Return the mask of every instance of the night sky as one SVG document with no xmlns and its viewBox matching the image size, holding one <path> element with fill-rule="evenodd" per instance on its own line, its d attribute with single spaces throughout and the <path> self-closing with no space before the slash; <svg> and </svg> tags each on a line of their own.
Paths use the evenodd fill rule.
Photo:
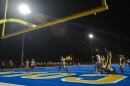
<svg viewBox="0 0 130 86">
<path fill-rule="evenodd" d="M 128 30 L 130 26 L 129 21 L 130 17 L 129 10 L 129 5 L 128 0 L 107 0 L 107 3 L 109 7 L 109 10 L 98 13 L 95 15 L 91 15 L 66 22 L 51 26 L 41 29 L 38 30 L 25 33 L 25 39 L 24 60 L 28 58 L 28 59 L 35 58 L 38 62 L 38 60 L 42 61 L 46 61 L 50 60 L 55 61 L 62 55 L 64 56 L 73 54 L 72 55 L 76 58 L 80 58 L 84 61 L 89 61 L 91 57 L 91 49 L 90 44 L 91 44 L 90 40 L 88 37 L 88 33 L 93 33 L 94 37 L 92 41 L 93 45 L 93 51 L 95 56 L 96 52 L 96 49 L 98 49 L 100 54 L 104 53 L 104 49 L 110 50 L 112 53 L 114 58 L 115 56 L 119 54 L 124 54 L 126 58 L 127 57 L 130 57 L 130 49 L 129 47 L 130 41 L 129 37 L 130 35 Z M 9 2 L 7 14 L 7 18 L 15 18 L 25 20 L 31 23 L 37 24 L 43 24 L 47 22 L 55 20 L 73 14 L 92 8 L 94 8 L 101 5 L 101 0 L 9 0 Z M 12 59 L 16 61 L 20 62 L 22 47 L 22 34 L 17 36 L 5 39 L 0 39 L 0 60 L 5 59 Z M 24 26 L 19 24 L 13 23 L 7 23 L 6 25 L 6 29 L 5 34 L 6 34 L 20 30 L 21 30 L 25 27 Z M 21 4 L 19 3 L 25 3 L 29 5 L 31 10 L 32 10 L 32 13 L 28 15 L 23 15 L 19 12 L 17 7 Z M 0 19 L 3 19 L 5 3 L 5 0 L 0 0 Z M 0 25 L 0 32 L 2 32 L 2 25 Z"/>
</svg>

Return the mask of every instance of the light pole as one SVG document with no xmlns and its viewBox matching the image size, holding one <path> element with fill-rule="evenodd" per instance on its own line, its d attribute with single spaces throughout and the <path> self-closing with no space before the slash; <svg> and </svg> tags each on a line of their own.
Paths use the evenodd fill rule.
<svg viewBox="0 0 130 86">
<path fill-rule="evenodd" d="M 94 34 L 89 34 L 89 38 L 91 39 L 91 50 L 92 60 L 92 64 L 93 62 L 93 51 L 92 40 L 94 36 L 92 35 Z"/>
<path fill-rule="evenodd" d="M 27 5 L 23 4 L 19 6 L 19 11 L 26 16 L 26 15 L 31 13 L 31 11 L 29 7 Z M 22 39 L 23 37 L 22 42 L 22 49 L 21 62 L 21 67 L 22 69 L 24 55 L 24 42 L 25 34 L 24 32 Z M 24 18 L 24 20 L 25 20 L 25 19 Z M 24 28 L 25 30 L 25 27 Z"/>
</svg>

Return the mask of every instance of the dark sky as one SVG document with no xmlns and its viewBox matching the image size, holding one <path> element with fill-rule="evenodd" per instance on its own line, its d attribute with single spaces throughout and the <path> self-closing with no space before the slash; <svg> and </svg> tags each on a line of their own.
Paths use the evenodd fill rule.
<svg viewBox="0 0 130 86">
<path fill-rule="evenodd" d="M 32 31 L 25 34 L 25 40 L 24 59 L 29 58 L 29 59 L 34 58 L 39 58 L 42 60 L 47 60 L 49 59 L 54 60 L 60 58 L 58 57 L 62 55 L 64 56 L 72 54 L 77 58 L 80 58 L 87 59 L 91 57 L 90 40 L 88 37 L 88 35 L 90 32 L 94 34 L 93 43 L 93 50 L 95 55 L 95 51 L 97 47 L 98 48 L 100 53 L 103 52 L 104 48 L 111 51 L 113 55 L 122 54 L 129 57 L 130 55 L 130 50 L 129 46 L 130 42 L 129 36 L 130 36 L 128 29 L 129 29 L 129 18 L 130 20 L 129 5 L 128 0 L 107 0 L 107 3 L 109 7 L 109 10 L 102 12 L 98 13 L 95 15 L 91 15 L 66 22 L 55 25 L 41 29 L 36 31 Z M 73 14 L 92 8 L 94 8 L 101 5 L 101 0 L 9 0 L 9 2 L 7 14 L 7 18 L 13 18 L 24 19 L 29 22 L 31 23 L 38 24 L 43 24 L 47 22 Z M 14 59 L 19 61 L 21 57 L 22 39 L 22 35 L 17 36 L 1 40 L 0 41 L 0 59 Z M 18 7 L 20 3 L 25 3 L 29 5 L 32 11 L 33 12 L 29 15 L 25 16 L 25 15 L 20 14 L 17 7 Z M 7 23 L 6 25 L 6 29 L 5 34 L 20 30 L 21 30 L 25 27 L 24 26 L 14 23 Z M 0 19 L 3 19 L 4 12 L 5 0 L 0 0 Z M 2 32 L 1 29 L 2 29 L 2 25 L 0 25 L 0 32 Z"/>
</svg>

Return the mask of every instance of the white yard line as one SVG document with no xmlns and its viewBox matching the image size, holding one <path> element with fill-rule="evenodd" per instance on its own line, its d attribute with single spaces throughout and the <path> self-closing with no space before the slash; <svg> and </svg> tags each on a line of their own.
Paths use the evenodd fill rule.
<svg viewBox="0 0 130 86">
<path fill-rule="evenodd" d="M 0 86 L 24 86 L 26 85 L 22 85 L 14 84 L 6 83 L 0 82 Z"/>
</svg>

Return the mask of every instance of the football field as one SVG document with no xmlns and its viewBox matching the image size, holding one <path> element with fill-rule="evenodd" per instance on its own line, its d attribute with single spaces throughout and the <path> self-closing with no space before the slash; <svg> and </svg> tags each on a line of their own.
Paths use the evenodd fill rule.
<svg viewBox="0 0 130 86">
<path fill-rule="evenodd" d="M 118 74 L 112 75 L 107 76 L 104 72 L 104 74 L 99 74 L 95 73 L 94 67 L 93 65 L 89 65 L 71 66 L 67 66 L 67 68 L 69 71 L 69 73 L 65 73 L 67 72 L 63 69 L 60 71 L 58 71 L 58 67 L 54 67 L 36 68 L 35 70 L 28 72 L 27 73 L 25 69 L 9 70 L 0 71 L 0 86 L 129 86 L 130 84 L 130 68 L 127 66 L 124 67 L 124 70 L 125 74 L 123 75 L 120 74 L 121 72 L 118 64 L 112 64 L 112 67 L 116 67 L 115 68 Z"/>
</svg>

